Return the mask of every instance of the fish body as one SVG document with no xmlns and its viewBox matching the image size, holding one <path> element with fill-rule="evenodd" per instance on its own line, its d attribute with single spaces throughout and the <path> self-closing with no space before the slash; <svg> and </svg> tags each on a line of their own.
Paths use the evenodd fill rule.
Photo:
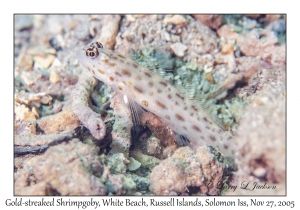
<svg viewBox="0 0 300 210">
<path fill-rule="evenodd" d="M 226 156 L 233 156 L 232 140 L 232 136 L 229 132 L 222 129 L 216 124 L 207 111 L 193 101 L 181 94 L 177 89 L 167 82 L 160 76 L 154 73 L 150 70 L 140 65 L 131 59 L 114 51 L 104 48 L 98 41 L 79 51 L 76 55 L 78 60 L 87 70 L 91 72 L 93 76 L 105 83 L 123 95 L 125 99 L 128 98 L 159 117 L 178 134 L 188 137 L 189 144 L 192 148 L 196 148 L 200 145 L 210 145 L 218 148 L 221 153 Z"/>
</svg>

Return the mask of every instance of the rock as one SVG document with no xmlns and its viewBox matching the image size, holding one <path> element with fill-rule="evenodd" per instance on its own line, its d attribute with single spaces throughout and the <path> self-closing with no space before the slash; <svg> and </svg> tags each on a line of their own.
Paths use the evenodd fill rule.
<svg viewBox="0 0 300 210">
<path fill-rule="evenodd" d="M 16 30 L 21 31 L 29 28 L 33 26 L 33 22 L 32 18 L 28 15 L 15 15 L 15 29 L 18 29 Z"/>
<path fill-rule="evenodd" d="M 126 15 L 126 21 L 130 22 L 129 23 L 137 21 L 136 20 L 136 18 L 131 15 Z"/>
<path fill-rule="evenodd" d="M 231 39 L 237 40 L 239 36 L 238 33 L 234 32 L 234 31 L 231 27 L 227 25 L 224 25 L 217 30 L 217 34 L 221 37 L 223 37 L 228 40 Z"/>
<path fill-rule="evenodd" d="M 24 103 L 28 105 L 31 104 L 36 103 L 40 103 L 47 104 L 51 102 L 52 101 L 52 97 L 43 92 L 37 93 L 20 92 L 15 94 L 15 101 L 20 103 Z"/>
<path fill-rule="evenodd" d="M 47 54 L 55 55 L 56 54 L 56 50 L 53 48 L 48 48 L 44 46 L 36 46 L 38 47 L 33 47 L 28 49 L 27 53 L 34 56 L 39 56 L 46 57 Z"/>
<path fill-rule="evenodd" d="M 43 155 L 36 156 L 27 161 L 24 165 L 24 168 L 15 173 L 15 195 L 60 195 L 62 196 L 67 195 L 106 195 L 106 188 L 100 178 L 103 172 L 103 167 L 100 161 L 99 162 L 98 150 L 94 147 L 84 144 L 77 139 L 73 139 L 72 141 L 54 146 L 50 147 Z"/>
<path fill-rule="evenodd" d="M 280 18 L 280 14 L 265 14 L 267 15 L 263 18 L 262 19 L 261 21 L 270 22 L 274 21 Z"/>
<path fill-rule="evenodd" d="M 204 68 L 203 69 L 205 73 L 209 73 L 212 72 L 213 68 L 214 67 L 209 67 L 208 65 L 204 65 Z"/>
<path fill-rule="evenodd" d="M 286 171 L 286 123 L 285 119 L 286 113 L 286 109 L 285 68 L 279 69 L 272 69 L 263 71 L 255 80 L 250 80 L 250 87 L 257 88 L 256 93 L 249 98 L 249 104 L 245 112 L 239 122 L 239 126 L 237 130 L 237 134 L 239 141 L 237 141 L 237 152 L 236 157 L 238 168 L 238 172 L 239 182 L 243 180 L 253 180 L 253 182 L 258 182 L 262 180 L 270 185 L 275 185 L 276 189 L 260 191 L 261 190 L 255 190 L 251 194 L 260 195 L 285 195 Z M 247 194 L 251 193 L 239 188 L 235 193 L 236 195 Z M 283 188 L 279 188 L 276 187 L 282 184 Z"/>
<path fill-rule="evenodd" d="M 150 181 L 148 176 L 146 177 L 139 176 L 135 174 L 131 173 L 132 174 L 127 174 L 127 177 L 129 177 L 134 181 L 136 185 L 136 189 L 140 191 L 148 191 L 149 189 Z"/>
<path fill-rule="evenodd" d="M 128 158 L 130 145 L 131 145 L 131 129 L 132 125 L 133 125 L 131 116 L 131 112 L 129 108 L 124 101 L 122 95 L 118 93 L 115 93 L 111 98 L 111 102 L 110 107 L 114 109 L 115 121 L 113 126 L 111 147 L 109 154 L 120 153 L 120 152 L 124 154 L 126 158 Z"/>
<path fill-rule="evenodd" d="M 245 14 L 245 16 L 251 18 L 252 19 L 256 19 L 260 17 L 260 14 Z"/>
<path fill-rule="evenodd" d="M 73 130 L 78 127 L 80 122 L 79 121 L 78 119 L 70 109 L 63 111 L 54 115 L 48 116 L 41 118 L 38 122 L 39 127 L 47 134 L 49 134 L 64 131 L 69 131 Z"/>
<path fill-rule="evenodd" d="M 167 41 L 169 41 L 167 42 L 171 41 L 171 37 L 169 33 L 165 31 L 163 31 L 162 34 L 163 38 Z"/>
<path fill-rule="evenodd" d="M 47 29 L 48 33 L 53 34 L 62 34 L 64 30 L 64 24 L 62 23 L 63 21 L 64 20 L 60 18 L 59 15 L 48 15 L 50 16 L 46 19 L 47 21 Z"/>
<path fill-rule="evenodd" d="M 198 148 L 196 152 L 188 147 L 182 147 L 177 149 L 173 155 L 163 161 L 153 169 L 150 178 L 150 187 L 152 192 L 156 195 L 171 195 L 176 194 L 187 195 L 188 191 L 188 188 L 193 188 L 194 193 L 200 194 L 215 195 L 219 195 L 221 190 L 218 186 L 218 183 L 221 183 L 223 178 L 223 166 L 214 160 L 214 156 L 209 152 L 206 147 L 202 147 Z"/>
<path fill-rule="evenodd" d="M 36 134 L 36 122 L 32 120 L 28 120 L 30 121 L 16 121 L 14 125 L 15 130 L 15 134 L 17 135 L 21 135 Z"/>
<path fill-rule="evenodd" d="M 257 21 L 255 20 L 250 19 L 245 17 L 243 17 L 242 22 L 243 30 L 247 30 L 246 31 L 254 29 L 257 25 Z"/>
<path fill-rule="evenodd" d="M 108 166 L 110 167 L 110 171 L 114 174 L 124 174 L 126 171 L 126 165 L 124 165 L 129 163 L 129 160 L 125 158 L 124 154 L 120 153 L 116 153 L 108 157 Z"/>
<path fill-rule="evenodd" d="M 276 35 L 273 31 L 267 30 L 260 31 L 256 29 L 254 29 L 248 33 L 245 37 L 240 37 L 237 42 L 237 45 L 240 47 L 240 51 L 246 56 L 251 56 L 255 57 L 260 56 L 262 60 L 264 60 L 274 66 L 281 67 L 285 67 L 286 63 L 285 49 L 285 45 L 278 45 L 278 39 Z M 263 38 L 258 38 L 261 37 Z"/>
<path fill-rule="evenodd" d="M 251 56 L 255 57 L 259 55 L 261 56 L 265 54 L 266 48 L 272 47 L 279 42 L 278 41 L 278 40 L 274 33 L 265 31 L 264 33 L 259 31 L 255 29 L 251 31 L 244 37 L 239 39 L 237 43 L 237 44 L 240 48 L 241 52 L 246 56 Z M 263 35 L 265 37 L 261 39 L 259 37 Z"/>
<path fill-rule="evenodd" d="M 42 78 L 42 74 L 38 71 L 33 71 L 31 72 L 22 72 L 21 77 L 22 80 L 25 85 L 30 86 L 35 83 L 40 79 Z"/>
<path fill-rule="evenodd" d="M 172 34 L 171 37 L 171 42 L 177 43 L 175 42 L 180 42 L 180 36 L 179 36 Z"/>
<path fill-rule="evenodd" d="M 27 121 L 36 120 L 37 117 L 35 113 L 31 111 L 30 110 L 28 107 L 23 104 L 20 104 L 16 102 L 15 105 L 15 117 L 16 121 L 23 121 L 23 120 Z"/>
<path fill-rule="evenodd" d="M 61 34 L 58 34 L 52 38 L 49 42 L 50 44 L 54 49 L 58 51 L 63 49 L 64 47 L 65 49 L 66 43 L 66 42 Z"/>
<path fill-rule="evenodd" d="M 207 72 L 205 79 L 211 83 L 212 84 L 216 84 L 215 80 L 214 79 L 213 75 L 210 71 L 208 74 Z"/>
<path fill-rule="evenodd" d="M 133 15 L 133 17 L 138 18 L 142 18 L 148 15 L 144 14 L 135 14 L 137 15 Z"/>
<path fill-rule="evenodd" d="M 20 55 L 17 60 L 17 66 L 22 70 L 27 71 L 31 71 L 33 66 L 33 59 L 32 55 L 28 54 L 20 54 Z"/>
<path fill-rule="evenodd" d="M 108 180 L 106 184 L 107 186 L 107 190 L 109 194 L 118 195 L 132 195 L 136 188 L 136 185 L 134 181 L 129 177 L 127 177 L 122 174 L 112 174 L 108 176 Z"/>
<path fill-rule="evenodd" d="M 218 29 L 219 27 L 222 23 L 222 16 L 220 15 L 193 15 L 193 17 L 197 20 L 201 22 L 205 25 L 214 29 Z"/>
<path fill-rule="evenodd" d="M 181 15 L 175 15 L 171 17 L 166 17 L 163 21 L 164 24 L 166 25 L 170 23 L 173 24 L 181 26 L 183 26 L 187 23 L 186 22 L 185 18 Z"/>
<path fill-rule="evenodd" d="M 87 40 L 89 37 L 90 33 L 88 25 L 84 23 L 80 23 L 80 24 L 76 26 L 74 33 L 75 33 L 75 37 L 80 40 Z"/>
<path fill-rule="evenodd" d="M 209 92 L 209 91 L 211 87 L 210 82 L 207 80 L 205 80 L 203 85 L 202 88 L 203 92 L 205 93 Z"/>
<path fill-rule="evenodd" d="M 54 83 L 54 84 L 60 81 L 60 75 L 56 70 L 52 70 L 50 73 L 50 77 L 49 78 L 50 82 Z"/>
<path fill-rule="evenodd" d="M 253 175 L 260 178 L 264 177 L 266 175 L 267 171 L 265 168 L 259 167 L 257 168 L 253 171 Z"/>
<path fill-rule="evenodd" d="M 32 110 L 31 108 L 32 113 L 34 113 L 35 114 L 37 118 L 39 118 L 39 114 L 37 108 L 36 107 L 32 107 Z"/>
<path fill-rule="evenodd" d="M 272 31 L 273 31 L 279 34 L 284 34 L 286 31 L 286 22 L 282 19 L 278 19 L 280 20 L 277 20 L 273 22 L 268 25 L 268 29 L 270 27 Z"/>
<path fill-rule="evenodd" d="M 34 60 L 36 64 L 37 67 L 41 67 L 43 69 L 47 69 L 49 68 L 56 57 L 55 55 L 45 55 L 47 56 L 41 55 L 36 55 L 38 56 L 34 56 Z"/>
<path fill-rule="evenodd" d="M 198 69 L 198 68 L 197 64 L 193 63 L 187 63 L 186 68 L 190 70 L 193 70 L 194 71 Z"/>
<path fill-rule="evenodd" d="M 227 43 L 223 45 L 222 48 L 222 54 L 232 54 L 234 52 L 234 48 L 233 43 Z"/>
<path fill-rule="evenodd" d="M 49 95 L 43 95 L 46 93 L 41 93 L 40 96 L 41 97 L 37 100 L 39 101 L 43 104 L 48 104 L 52 102 L 52 97 Z M 36 94 L 37 96 L 40 94 Z"/>
<path fill-rule="evenodd" d="M 154 156 L 158 157 L 161 153 L 162 147 L 160 143 L 160 140 L 153 136 L 151 136 L 151 137 L 147 139 L 144 146 L 146 154 Z"/>
<path fill-rule="evenodd" d="M 134 150 L 130 152 L 130 156 L 132 157 L 136 160 L 142 164 L 140 165 L 142 165 L 147 168 L 152 169 L 158 164 L 159 164 L 160 160 L 152 156 L 149 156 L 144 154 L 139 150 Z"/>
<path fill-rule="evenodd" d="M 171 45 L 170 47 L 173 52 L 176 56 L 180 57 L 180 58 L 184 56 L 184 52 L 186 51 L 188 47 L 185 45 L 179 42 L 176 43 Z"/>
<path fill-rule="evenodd" d="M 51 71 L 54 69 L 58 70 L 56 71 L 61 71 L 62 67 L 62 64 L 58 58 L 55 58 L 49 69 Z"/>
<path fill-rule="evenodd" d="M 128 127 L 124 127 L 129 122 L 120 117 L 116 117 L 116 120 L 113 126 L 112 137 L 112 141 L 110 145 L 111 149 L 112 148 L 109 153 L 110 154 L 111 154 L 122 152 L 127 158 L 128 156 L 130 145 L 130 137 L 131 139 L 130 133 L 125 133 L 127 129 L 130 125 Z"/>
<path fill-rule="evenodd" d="M 134 158 L 130 157 L 129 158 L 130 163 L 127 165 L 127 169 L 130 171 L 134 171 L 138 169 L 139 167 L 140 169 L 141 163 L 135 160 Z"/>
</svg>

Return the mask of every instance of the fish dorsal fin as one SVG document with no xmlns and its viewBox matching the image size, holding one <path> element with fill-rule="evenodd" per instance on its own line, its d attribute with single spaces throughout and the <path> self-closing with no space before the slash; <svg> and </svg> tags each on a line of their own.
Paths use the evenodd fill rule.
<svg viewBox="0 0 300 210">
<path fill-rule="evenodd" d="M 197 94 L 195 89 L 192 85 L 186 84 L 188 85 L 177 85 L 176 87 L 178 91 L 190 100 L 196 105 L 200 106 L 207 114 L 209 118 L 223 130 L 226 130 L 224 125 L 222 121 L 217 115 L 217 114 L 213 112 L 216 111 L 210 108 L 211 107 L 204 95 Z"/>
<path fill-rule="evenodd" d="M 188 84 L 184 84 L 178 85 L 179 84 L 175 85 L 176 89 L 182 94 L 189 99 L 192 100 L 194 99 L 196 91 L 194 87 L 192 85 Z"/>
<path fill-rule="evenodd" d="M 131 59 L 132 59 L 140 65 L 148 69 L 154 74 L 151 74 L 155 77 L 162 79 L 171 85 L 173 85 L 174 78 L 174 74 L 170 72 L 175 72 L 175 58 L 172 58 L 172 56 L 170 52 L 165 50 L 163 50 L 154 46 L 150 46 L 143 49 L 144 50 L 140 50 L 131 53 Z"/>
<path fill-rule="evenodd" d="M 157 81 L 162 80 L 166 81 L 167 82 L 171 85 L 173 85 L 173 83 L 174 75 L 170 73 L 166 72 L 162 69 L 160 68 L 156 68 L 149 66 L 146 65 L 137 61 L 134 62 L 136 62 L 141 66 L 146 69 L 150 70 L 150 72 L 151 76 L 157 80 Z"/>
<path fill-rule="evenodd" d="M 163 79 L 164 77 L 164 80 L 170 84 L 172 84 L 174 77 L 175 76 L 171 74 L 166 72 L 162 69 L 154 69 L 150 71 L 154 72 L 156 74 L 160 75 Z"/>
<path fill-rule="evenodd" d="M 217 115 L 211 107 L 210 109 L 210 106 L 208 102 L 204 97 L 200 95 L 196 95 L 191 101 L 195 102 L 193 103 L 199 105 L 208 115 L 209 118 L 223 130 L 225 131 L 226 129 L 222 121 Z"/>
</svg>

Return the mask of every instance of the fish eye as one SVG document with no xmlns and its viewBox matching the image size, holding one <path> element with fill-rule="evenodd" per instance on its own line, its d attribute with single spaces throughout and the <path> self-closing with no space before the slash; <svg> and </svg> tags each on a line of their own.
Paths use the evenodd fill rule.
<svg viewBox="0 0 300 210">
<path fill-rule="evenodd" d="M 100 42 L 96 41 L 97 42 L 93 42 L 90 46 L 91 47 L 99 48 L 103 48 L 103 46 Z"/>
<path fill-rule="evenodd" d="M 86 56 L 87 56 L 93 59 L 98 57 L 99 56 L 99 52 L 98 52 L 97 48 L 93 47 L 91 47 L 87 49 L 86 52 Z"/>
</svg>

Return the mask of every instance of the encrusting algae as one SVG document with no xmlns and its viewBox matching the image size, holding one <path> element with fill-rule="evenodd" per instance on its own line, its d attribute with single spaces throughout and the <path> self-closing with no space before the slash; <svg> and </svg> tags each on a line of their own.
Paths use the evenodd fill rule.
<svg viewBox="0 0 300 210">
<path fill-rule="evenodd" d="M 138 115 L 144 110 L 139 107 L 141 107 L 155 114 L 163 119 L 164 123 L 177 133 L 181 140 L 193 148 L 197 148 L 201 145 L 210 145 L 218 148 L 221 153 L 226 156 L 232 156 L 234 152 L 232 136 L 230 132 L 225 130 L 215 117 L 210 114 L 201 100 L 197 101 L 186 96 L 180 92 L 159 75 L 156 74 L 125 56 L 111 50 L 104 48 L 100 42 L 94 42 L 89 46 L 79 51 L 76 55 L 80 63 L 95 77 L 110 86 L 115 90 L 123 95 L 123 100 L 133 109 L 134 122 L 138 122 Z"/>
</svg>

